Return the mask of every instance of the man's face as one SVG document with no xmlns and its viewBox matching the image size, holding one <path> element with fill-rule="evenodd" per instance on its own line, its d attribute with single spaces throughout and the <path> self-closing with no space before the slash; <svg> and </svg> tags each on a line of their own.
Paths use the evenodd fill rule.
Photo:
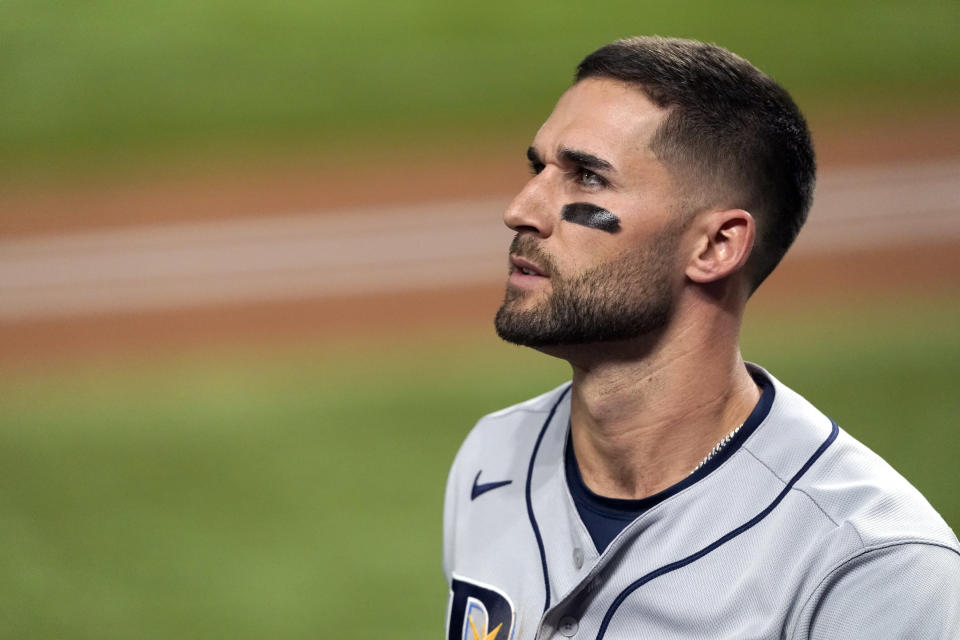
<svg viewBox="0 0 960 640">
<path fill-rule="evenodd" d="M 504 302 L 496 316 L 496 330 L 503 339 L 528 346 L 545 347 L 628 339 L 652 333 L 665 326 L 671 317 L 678 284 L 683 280 L 683 267 L 677 256 L 683 240 L 684 218 L 675 184 L 669 173 L 649 149 L 649 142 L 667 113 L 651 103 L 641 91 L 610 79 L 585 79 L 567 90 L 537 135 L 529 152 L 533 177 L 505 211 L 504 222 L 517 232 L 510 249 L 511 266 Z"/>
</svg>

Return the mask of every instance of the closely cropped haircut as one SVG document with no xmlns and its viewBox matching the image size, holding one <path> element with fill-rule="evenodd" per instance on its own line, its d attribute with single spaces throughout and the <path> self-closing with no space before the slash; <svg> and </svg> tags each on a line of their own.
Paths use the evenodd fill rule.
<svg viewBox="0 0 960 640">
<path fill-rule="evenodd" d="M 651 142 L 651 150 L 667 165 L 696 208 L 712 207 L 741 208 L 753 214 L 757 225 L 757 240 L 746 267 L 752 291 L 772 272 L 798 234 L 811 206 L 816 170 L 813 148 L 805 120 L 788 93 L 776 82 L 742 58 L 718 46 L 690 40 L 655 37 L 638 37 L 616 41 L 588 55 L 577 68 L 575 82 L 594 77 L 613 79 L 638 87 L 655 105 L 670 111 Z"/>
</svg>

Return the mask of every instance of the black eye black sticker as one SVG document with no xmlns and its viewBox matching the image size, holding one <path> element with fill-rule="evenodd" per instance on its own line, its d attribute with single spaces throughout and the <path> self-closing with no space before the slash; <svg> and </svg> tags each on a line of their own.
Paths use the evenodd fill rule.
<svg viewBox="0 0 960 640">
<path fill-rule="evenodd" d="M 560 215 L 566 221 L 613 234 L 620 232 L 620 219 L 614 214 L 609 211 L 595 205 L 584 202 L 565 204 Z"/>
</svg>

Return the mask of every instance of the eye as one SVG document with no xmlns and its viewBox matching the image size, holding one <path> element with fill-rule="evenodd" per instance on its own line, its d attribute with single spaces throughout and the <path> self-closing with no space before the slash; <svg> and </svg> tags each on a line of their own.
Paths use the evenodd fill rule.
<svg viewBox="0 0 960 640">
<path fill-rule="evenodd" d="M 543 171 L 545 165 L 541 162 L 531 160 L 529 164 L 529 169 L 531 174 L 536 175 Z"/>
<path fill-rule="evenodd" d="M 602 176 L 582 167 L 579 167 L 576 172 L 576 179 L 582 186 L 593 189 L 605 187 L 608 183 Z"/>
</svg>

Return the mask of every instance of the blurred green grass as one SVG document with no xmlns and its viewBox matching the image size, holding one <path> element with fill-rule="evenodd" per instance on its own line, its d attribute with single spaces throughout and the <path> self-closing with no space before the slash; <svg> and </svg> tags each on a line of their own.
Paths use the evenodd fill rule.
<svg viewBox="0 0 960 640">
<path fill-rule="evenodd" d="M 348 150 L 365 153 L 381 144 L 438 141 L 454 144 L 528 132 L 539 123 L 571 76 L 574 65 L 584 54 L 617 37 L 649 32 L 717 41 L 752 60 L 786 85 L 811 113 L 898 114 L 915 109 L 948 112 L 960 103 L 960 82 L 954 68 L 960 53 L 960 3 L 931 0 L 910 3 L 879 1 L 772 3 L 755 1 L 718 4 L 704 0 L 663 3 L 618 0 L 591 5 L 565 0 L 549 4 L 496 0 L 480 3 L 451 3 L 438 0 L 285 2 L 268 6 L 251 0 L 170 0 L 164 3 L 118 0 L 65 3 L 48 0 L 8 0 L 0 5 L 0 161 L 8 173 L 65 161 L 90 170 L 90 157 L 100 166 L 163 153 L 186 158 L 288 146 L 335 154 Z"/>
<path fill-rule="evenodd" d="M 462 438 L 480 415 L 546 390 L 567 378 L 564 363 L 498 342 L 494 336 L 445 333 L 391 341 L 381 338 L 271 352 L 201 352 L 141 364 L 105 359 L 32 374 L 6 371 L 0 379 L 0 501 L 4 505 L 0 526 L 0 637 L 35 638 L 305 638 L 310 637 L 419 639 L 439 636 L 447 600 L 440 567 L 441 503 L 446 471 Z M 960 301 L 942 299 L 757 314 L 746 327 L 745 353 L 820 406 L 849 431 L 886 457 L 926 494 L 956 530 L 960 524 L 955 426 L 960 402 L 953 386 L 960 377 Z"/>
</svg>

